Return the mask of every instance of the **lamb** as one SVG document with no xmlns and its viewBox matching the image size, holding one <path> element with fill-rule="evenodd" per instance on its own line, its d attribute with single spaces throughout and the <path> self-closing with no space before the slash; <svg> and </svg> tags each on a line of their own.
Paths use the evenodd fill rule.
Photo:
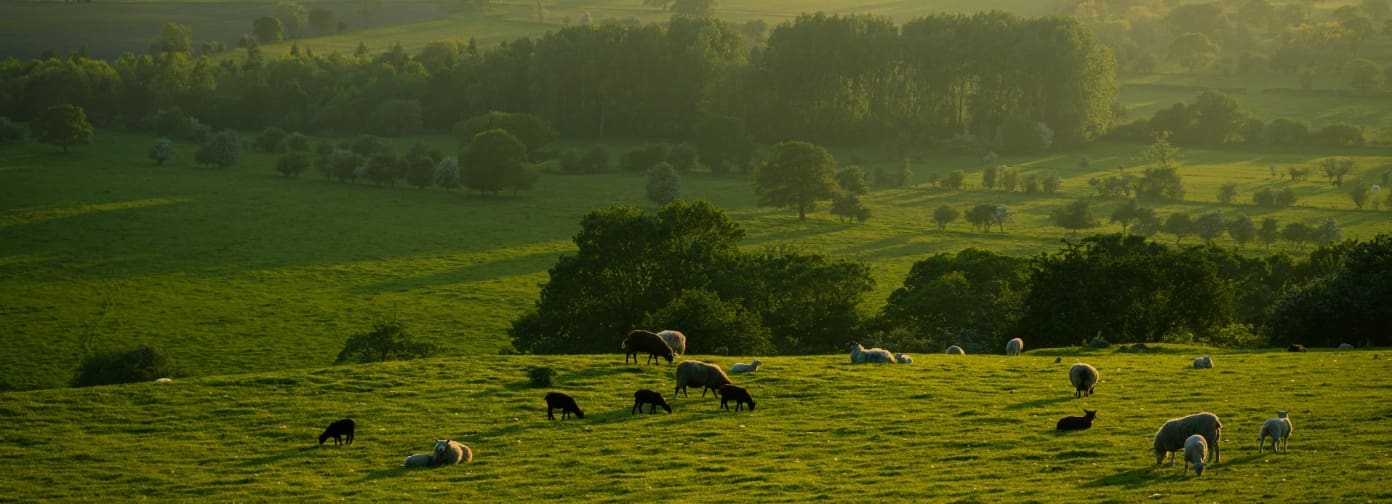
<svg viewBox="0 0 1392 504">
<path fill-rule="evenodd" d="M 664 330 L 657 333 L 669 346 L 675 354 L 682 355 L 686 353 L 686 337 L 682 332 L 674 330 Z"/>
<path fill-rule="evenodd" d="M 1084 409 L 1085 416 L 1071 416 L 1065 417 L 1059 420 L 1056 425 L 1056 431 L 1082 430 L 1089 429 L 1091 426 L 1096 414 L 1096 410 L 1088 410 Z"/>
<path fill-rule="evenodd" d="M 750 395 L 747 389 L 731 384 L 727 384 L 719 387 L 719 394 L 721 397 L 721 408 L 728 411 L 728 401 L 734 401 L 736 405 L 735 411 L 740 411 L 745 403 L 752 412 L 755 408 L 755 402 Z"/>
<path fill-rule="evenodd" d="M 762 362 L 758 358 L 754 358 L 751 363 L 736 363 L 731 366 L 730 373 L 735 373 L 756 372 Z"/>
<path fill-rule="evenodd" d="M 553 409 L 561 409 L 563 412 L 562 420 L 567 419 L 572 413 L 579 419 L 584 419 L 584 413 L 580 409 L 574 398 L 563 393 L 557 392 L 551 392 L 545 395 L 545 399 L 547 404 L 547 414 L 549 420 L 555 420 Z"/>
<path fill-rule="evenodd" d="M 707 390 L 713 391 L 718 395 L 718 387 L 733 383 L 719 366 L 695 360 L 685 360 L 677 365 L 676 372 L 676 386 L 674 392 L 674 397 L 679 393 L 685 396 L 687 386 L 702 386 L 702 398 Z"/>
<path fill-rule="evenodd" d="M 1205 465 L 1204 460 L 1207 456 L 1208 450 L 1208 446 L 1203 435 L 1195 434 L 1188 437 L 1184 443 L 1184 453 L 1185 465 L 1184 474 L 1187 474 L 1189 465 L 1192 463 L 1197 477 L 1201 477 Z"/>
<path fill-rule="evenodd" d="M 342 439 L 346 436 L 346 444 L 352 445 L 354 439 L 355 425 L 354 419 L 346 418 L 331 423 L 319 437 L 319 444 L 323 445 L 329 437 L 333 437 L 336 445 L 344 444 Z"/>
<path fill-rule="evenodd" d="M 1019 356 L 1023 348 L 1023 340 L 1017 337 L 1007 341 L 1005 352 L 1007 356 Z"/>
<path fill-rule="evenodd" d="M 902 353 L 894 353 L 894 357 L 897 362 L 903 364 L 910 364 L 914 361 L 910 355 Z"/>
<path fill-rule="evenodd" d="M 1337 348 L 1343 350 L 1347 350 L 1356 348 L 1352 344 L 1348 343 L 1341 343 Z"/>
<path fill-rule="evenodd" d="M 1264 453 L 1264 446 L 1265 440 L 1269 435 L 1272 439 L 1273 452 L 1288 451 L 1288 439 L 1293 429 L 1293 427 L 1288 416 L 1289 411 L 1285 410 L 1277 410 L 1278 417 L 1269 419 L 1264 422 L 1260 430 L 1259 439 L 1259 454 Z"/>
<path fill-rule="evenodd" d="M 865 349 L 860 343 L 854 341 L 847 343 L 847 347 L 851 350 L 851 363 L 892 363 L 896 361 L 892 353 L 886 350 L 878 348 Z"/>
<path fill-rule="evenodd" d="M 1085 394 L 1088 396 L 1092 395 L 1095 387 L 1099 379 L 1099 374 L 1096 368 L 1086 363 L 1077 363 L 1072 366 L 1069 371 L 1070 380 L 1075 389 L 1075 398 L 1081 397 Z"/>
<path fill-rule="evenodd" d="M 1309 350 L 1302 344 L 1292 344 L 1288 346 L 1288 352 L 1306 352 Z"/>
<path fill-rule="evenodd" d="M 471 462 L 473 457 L 472 451 L 468 446 L 452 440 L 446 440 L 436 439 L 436 444 L 433 457 L 434 465 L 451 465 Z"/>
<path fill-rule="evenodd" d="M 1193 367 L 1197 369 L 1213 369 L 1213 363 L 1211 357 L 1206 355 L 1206 356 L 1199 358 L 1193 359 Z"/>
<path fill-rule="evenodd" d="M 660 335 L 640 329 L 631 331 L 622 342 L 621 347 L 626 352 L 625 364 L 629 363 L 628 359 L 631 355 L 636 363 L 636 355 L 641 352 L 648 353 L 648 362 L 656 362 L 656 357 L 663 357 L 670 365 L 674 357 L 674 351 Z"/>
<path fill-rule="evenodd" d="M 1211 457 L 1214 463 L 1221 460 L 1219 444 L 1222 426 L 1218 417 L 1214 413 L 1202 412 L 1182 417 L 1168 420 L 1162 425 L 1155 435 L 1153 447 L 1158 466 L 1170 452 L 1177 452 L 1184 448 L 1184 444 L 1188 437 L 1197 434 L 1203 437 L 1207 445 L 1211 450 Z M 1171 456 L 1171 466 L 1175 460 Z"/>
<path fill-rule="evenodd" d="M 405 468 L 426 467 L 434 465 L 434 456 L 430 454 L 413 454 L 406 458 L 401 467 Z"/>
<path fill-rule="evenodd" d="M 670 414 L 672 409 L 665 399 L 658 392 L 646 389 L 641 389 L 634 392 L 634 405 L 631 411 L 631 415 L 636 413 L 645 404 L 651 405 L 649 413 L 655 413 L 657 407 L 660 406 Z"/>
<path fill-rule="evenodd" d="M 965 355 L 965 351 L 960 347 L 956 345 L 951 345 L 946 349 L 945 353 L 952 355 Z"/>
</svg>

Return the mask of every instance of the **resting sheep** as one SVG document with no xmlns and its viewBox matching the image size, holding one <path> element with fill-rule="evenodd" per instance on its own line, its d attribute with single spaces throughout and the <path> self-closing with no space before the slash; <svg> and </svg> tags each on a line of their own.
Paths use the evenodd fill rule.
<svg viewBox="0 0 1392 504">
<path fill-rule="evenodd" d="M 1017 337 L 1012 339 L 1007 342 L 1005 352 L 1007 356 L 1019 356 L 1023 347 L 1023 340 Z"/>
<path fill-rule="evenodd" d="M 894 353 L 894 357 L 897 362 L 903 364 L 910 364 L 914 361 L 910 355 L 902 353 Z"/>
<path fill-rule="evenodd" d="M 755 402 L 750 395 L 747 389 L 731 384 L 727 384 L 720 387 L 719 391 L 721 398 L 721 409 L 729 410 L 728 401 L 734 401 L 736 404 L 735 411 L 741 410 L 743 405 L 747 404 L 750 411 L 755 410 Z"/>
<path fill-rule="evenodd" d="M 1259 454 L 1264 453 L 1264 446 L 1265 440 L 1269 435 L 1272 439 L 1273 452 L 1288 451 L 1288 439 L 1293 429 L 1293 427 L 1288 417 L 1288 411 L 1284 410 L 1277 410 L 1278 417 L 1269 419 L 1264 422 L 1260 430 L 1259 439 Z"/>
<path fill-rule="evenodd" d="M 1085 394 L 1088 396 L 1092 395 L 1095 387 L 1099 379 L 1099 374 L 1096 368 L 1086 363 L 1077 363 L 1072 366 L 1069 371 L 1069 375 L 1070 381 L 1075 388 L 1075 398 L 1081 397 Z"/>
<path fill-rule="evenodd" d="M 731 374 L 738 373 L 754 372 L 758 370 L 759 366 L 761 365 L 761 361 L 757 358 L 754 358 L 751 363 L 736 363 L 731 366 L 730 371 Z"/>
<path fill-rule="evenodd" d="M 956 345 L 951 345 L 946 349 L 945 353 L 952 355 L 965 355 L 965 351 L 960 347 Z"/>
<path fill-rule="evenodd" d="M 665 399 L 658 392 L 646 389 L 642 389 L 634 392 L 634 405 L 631 411 L 631 415 L 636 413 L 645 404 L 651 405 L 649 413 L 655 413 L 657 407 L 660 406 L 670 414 L 672 409 Z"/>
<path fill-rule="evenodd" d="M 673 330 L 664 330 L 657 333 L 669 346 L 676 355 L 683 355 L 686 353 L 686 337 L 682 332 Z"/>
<path fill-rule="evenodd" d="M 1302 344 L 1292 344 L 1288 346 L 1288 352 L 1306 352 L 1309 350 Z"/>
<path fill-rule="evenodd" d="M 553 409 L 561 409 L 563 412 L 562 420 L 567 419 L 572 413 L 579 419 L 584 419 L 584 413 L 580 409 L 574 398 L 563 393 L 557 392 L 551 392 L 545 395 L 545 399 L 547 404 L 547 414 L 549 420 L 555 420 Z"/>
<path fill-rule="evenodd" d="M 343 437 L 346 437 L 346 444 L 352 445 L 354 439 L 355 425 L 354 419 L 346 418 L 331 423 L 319 437 L 319 444 L 323 445 L 328 438 L 332 437 L 335 441 L 335 445 L 343 444 Z"/>
<path fill-rule="evenodd" d="M 1338 349 L 1344 350 L 1355 349 L 1354 345 L 1347 343 L 1341 343 L 1338 347 Z"/>
<path fill-rule="evenodd" d="M 1082 430 L 1090 428 L 1094 419 L 1096 414 L 1096 410 L 1085 410 L 1085 416 L 1071 416 L 1065 417 L 1059 420 L 1056 425 L 1056 431 Z"/>
<path fill-rule="evenodd" d="M 1155 435 L 1153 449 L 1158 466 L 1170 452 L 1177 452 L 1184 448 L 1184 444 L 1189 437 L 1196 434 L 1203 436 L 1207 445 L 1211 450 L 1211 456 L 1214 462 L 1221 461 L 1219 444 L 1222 426 L 1218 417 L 1214 413 L 1203 412 L 1168 420 L 1162 425 Z M 1173 466 L 1174 458 L 1170 458 Z"/>
<path fill-rule="evenodd" d="M 1213 369 L 1213 363 L 1211 357 L 1206 355 L 1206 356 L 1199 358 L 1193 359 L 1193 367 L 1197 369 Z"/>
<path fill-rule="evenodd" d="M 405 468 L 426 467 L 434 465 L 434 457 L 430 454 L 413 454 L 406 458 L 401 467 Z"/>
<path fill-rule="evenodd" d="M 1184 443 L 1184 453 L 1185 465 L 1184 474 L 1187 474 L 1188 468 L 1192 462 L 1197 477 L 1201 477 L 1205 465 L 1204 461 L 1207 456 L 1208 446 L 1203 435 L 1195 434 L 1188 437 Z"/>
<path fill-rule="evenodd" d="M 887 350 L 876 348 L 866 349 L 859 343 L 854 341 L 846 344 L 851 351 L 851 363 L 894 363 L 896 361 L 892 353 Z"/>
<path fill-rule="evenodd" d="M 436 445 L 434 451 L 434 465 L 451 465 L 471 462 L 473 457 L 472 451 L 468 446 L 452 440 L 446 440 L 436 439 Z"/>
<path fill-rule="evenodd" d="M 676 370 L 676 386 L 674 390 L 674 397 L 679 394 L 686 395 L 687 386 L 697 386 L 702 387 L 702 398 L 706 391 L 711 390 L 717 393 L 720 386 L 732 383 L 730 379 L 719 366 L 695 360 L 687 360 L 678 364 Z"/>
<path fill-rule="evenodd" d="M 637 354 L 641 352 L 648 352 L 648 362 L 656 362 L 657 357 L 665 358 L 669 364 L 673 361 L 674 351 L 660 335 L 644 330 L 632 330 L 622 342 L 621 347 L 626 352 L 625 363 L 627 365 L 629 357 L 633 357 L 635 364 Z"/>
</svg>

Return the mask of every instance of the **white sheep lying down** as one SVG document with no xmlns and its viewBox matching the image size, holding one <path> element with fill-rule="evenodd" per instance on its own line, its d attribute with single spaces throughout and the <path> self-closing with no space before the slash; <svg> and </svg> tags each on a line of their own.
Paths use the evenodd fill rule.
<svg viewBox="0 0 1392 504">
<path fill-rule="evenodd" d="M 1197 369 L 1213 369 L 1213 362 L 1210 356 L 1204 356 L 1193 360 L 1193 367 Z"/>
<path fill-rule="evenodd" d="M 859 342 L 852 342 L 847 344 L 851 351 L 850 357 L 852 363 L 895 363 L 896 360 L 890 351 L 878 348 L 865 349 Z"/>
<path fill-rule="evenodd" d="M 910 364 L 914 361 L 910 355 L 902 353 L 894 353 L 894 357 L 897 362 L 903 364 Z"/>
<path fill-rule="evenodd" d="M 1259 454 L 1264 453 L 1264 448 L 1265 440 L 1269 435 L 1272 440 L 1272 447 L 1274 452 L 1288 451 L 1288 439 L 1293 429 L 1293 427 L 1288 416 L 1289 411 L 1285 410 L 1277 410 L 1278 417 L 1269 419 L 1264 422 L 1260 430 L 1259 439 Z"/>
<path fill-rule="evenodd" d="M 1162 425 L 1155 435 L 1153 447 L 1157 465 L 1162 463 L 1166 456 L 1173 452 L 1177 453 L 1184 449 L 1184 444 L 1189 437 L 1196 434 L 1203 436 L 1210 450 L 1209 458 L 1214 462 L 1221 461 L 1219 444 L 1221 436 L 1221 422 L 1215 414 L 1207 412 L 1202 412 L 1182 417 L 1168 420 Z M 1170 457 L 1170 462 L 1173 466 L 1174 457 Z"/>
<path fill-rule="evenodd" d="M 753 372 L 757 371 L 762 362 L 756 357 L 751 363 L 736 363 L 731 366 L 730 373 L 740 373 Z"/>
</svg>

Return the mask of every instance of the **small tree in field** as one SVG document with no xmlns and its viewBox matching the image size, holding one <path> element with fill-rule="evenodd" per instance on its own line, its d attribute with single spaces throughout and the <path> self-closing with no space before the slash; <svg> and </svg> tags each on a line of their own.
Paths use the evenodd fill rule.
<svg viewBox="0 0 1392 504">
<path fill-rule="evenodd" d="M 1214 211 L 1203 213 L 1193 221 L 1193 227 L 1195 232 L 1199 237 L 1207 242 L 1212 242 L 1212 240 L 1222 235 L 1225 229 L 1224 221 L 1220 212 Z"/>
<path fill-rule="evenodd" d="M 1099 222 L 1094 216 L 1090 207 L 1090 202 L 1085 199 L 1078 199 L 1061 209 L 1056 209 L 1053 213 L 1056 224 L 1071 231 L 1075 238 L 1078 230 L 1092 228 L 1098 226 Z"/>
<path fill-rule="evenodd" d="M 680 197 L 681 189 L 681 181 L 680 176 L 672 164 L 665 162 L 659 162 L 648 170 L 647 176 L 646 193 L 649 200 L 660 205 L 664 205 Z"/>
<path fill-rule="evenodd" d="M 349 337 L 334 364 L 370 363 L 397 360 L 407 360 L 427 357 L 436 352 L 436 347 L 428 343 L 415 341 L 412 335 L 407 332 L 401 320 L 394 319 L 382 321 L 374 321 L 372 331 L 355 334 Z"/>
<path fill-rule="evenodd" d="M 863 222 L 870 217 L 870 211 L 859 199 L 855 194 L 849 193 L 843 193 L 833 197 L 831 213 L 837 216 L 843 224 L 848 219 L 858 222 Z"/>
<path fill-rule="evenodd" d="M 478 133 L 470 144 L 461 151 L 459 159 L 461 181 L 465 187 L 476 190 L 483 194 L 496 194 L 502 189 L 508 187 L 518 177 L 526 158 L 527 147 L 510 133 L 502 129 L 492 129 Z"/>
<path fill-rule="evenodd" d="M 1227 225 L 1228 233 L 1231 238 L 1238 243 L 1239 248 L 1245 247 L 1245 244 L 1255 238 L 1257 233 L 1257 229 L 1255 224 L 1250 217 L 1244 214 L 1241 214 Z"/>
<path fill-rule="evenodd" d="M 83 108 L 68 104 L 60 104 L 45 109 L 30 125 L 34 138 L 41 142 L 62 147 L 64 153 L 68 152 L 71 145 L 92 143 L 93 129 L 87 119 Z"/>
<path fill-rule="evenodd" d="M 933 220 L 937 225 L 939 230 L 945 230 L 946 226 L 950 223 L 957 220 L 961 215 L 959 210 L 947 204 L 943 204 L 935 209 L 933 215 Z"/>
<path fill-rule="evenodd" d="M 1261 226 L 1256 233 L 1258 239 L 1262 241 L 1268 251 L 1272 244 L 1279 240 L 1281 236 L 1279 223 L 1276 219 L 1268 217 L 1263 220 Z"/>
<path fill-rule="evenodd" d="M 817 200 L 831 199 L 838 190 L 835 174 L 836 161 L 826 149 L 809 143 L 793 141 L 777 144 L 771 149 L 769 157 L 757 170 L 755 176 L 755 191 L 758 196 L 758 206 L 791 207 L 797 210 L 800 221 L 805 221 L 806 212 L 815 210 Z"/>
<path fill-rule="evenodd" d="M 460 176 L 458 166 L 457 158 L 453 157 L 446 157 L 436 165 L 434 173 L 434 183 L 439 186 L 446 189 L 452 189 L 460 186 Z"/>
<path fill-rule="evenodd" d="M 303 152 L 291 152 L 281 156 L 277 162 L 276 170 L 286 177 L 297 176 L 304 171 L 308 169 L 311 163 L 309 155 Z"/>
<path fill-rule="evenodd" d="M 161 166 L 167 161 L 173 158 L 175 151 L 172 141 L 166 138 L 161 138 L 152 148 L 148 155 L 149 158 L 155 161 L 157 165 Z"/>
<path fill-rule="evenodd" d="M 217 133 L 195 153 L 195 161 L 200 164 L 216 166 L 224 169 L 235 165 L 238 161 L 240 154 L 240 143 L 237 134 L 230 130 L 224 130 Z"/>
<path fill-rule="evenodd" d="M 1231 204 L 1237 193 L 1237 183 L 1229 181 L 1221 185 L 1218 192 L 1218 200 L 1222 203 L 1227 204 Z"/>
<path fill-rule="evenodd" d="M 1193 222 L 1189 215 L 1181 213 L 1171 214 L 1165 221 L 1162 230 L 1175 235 L 1177 245 L 1186 236 L 1194 233 L 1194 227 Z"/>
<path fill-rule="evenodd" d="M 846 192 L 853 195 L 863 195 L 867 193 L 869 189 L 864 171 L 859 166 L 851 165 L 837 172 L 836 177 L 838 185 Z"/>
</svg>

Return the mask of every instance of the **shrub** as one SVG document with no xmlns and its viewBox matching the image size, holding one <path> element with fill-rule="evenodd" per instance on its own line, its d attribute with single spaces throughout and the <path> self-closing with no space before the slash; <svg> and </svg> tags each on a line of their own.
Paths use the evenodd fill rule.
<svg viewBox="0 0 1392 504">
<path fill-rule="evenodd" d="M 1340 147 L 1352 147 L 1363 146 L 1366 142 L 1362 128 L 1349 125 L 1330 125 L 1322 128 L 1311 135 L 1311 143 L 1321 146 Z"/>
<path fill-rule="evenodd" d="M 144 345 L 129 350 L 101 352 L 90 356 L 81 363 L 72 381 L 72 386 L 79 387 L 152 381 L 158 378 L 183 375 L 174 364 L 172 357 L 156 347 Z"/>
<path fill-rule="evenodd" d="M 288 134 L 285 130 L 275 127 L 270 127 L 263 130 L 256 139 L 256 147 L 258 151 L 269 153 L 281 153 L 287 150 L 287 144 Z"/>
<path fill-rule="evenodd" d="M 602 173 L 609 170 L 610 157 L 611 157 L 609 149 L 605 146 L 597 144 L 591 147 L 583 156 L 580 161 L 583 173 Z"/>
<path fill-rule="evenodd" d="M 550 387 L 552 384 L 552 378 L 557 375 L 556 371 L 549 367 L 533 367 L 528 370 L 529 382 L 532 387 L 537 388 Z"/>
<path fill-rule="evenodd" d="M 689 173 L 695 170 L 697 166 L 698 152 L 695 147 L 688 143 L 680 143 L 671 147 L 665 160 L 669 163 L 681 174 Z"/>
<path fill-rule="evenodd" d="M 632 172 L 645 172 L 660 162 L 664 162 L 668 157 L 671 147 L 665 143 L 651 144 L 628 151 L 622 157 L 620 164 L 621 170 Z"/>
<path fill-rule="evenodd" d="M 428 357 L 437 351 L 436 346 L 429 343 L 415 341 L 400 320 L 374 321 L 372 331 L 355 334 L 349 337 L 334 364 L 381 362 L 395 360 L 407 360 Z"/>
<path fill-rule="evenodd" d="M 0 117 L 0 142 L 9 142 L 18 140 L 24 138 L 25 132 L 23 128 L 6 117 Z"/>
</svg>

